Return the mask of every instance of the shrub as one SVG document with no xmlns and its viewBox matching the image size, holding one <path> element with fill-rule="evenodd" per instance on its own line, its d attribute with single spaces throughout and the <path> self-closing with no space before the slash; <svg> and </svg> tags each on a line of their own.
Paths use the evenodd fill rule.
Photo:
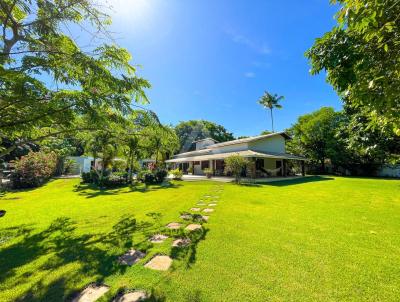
<svg viewBox="0 0 400 302">
<path fill-rule="evenodd" d="M 140 181 L 146 184 L 151 184 L 155 183 L 155 177 L 153 173 L 149 170 L 143 170 L 139 172 L 137 177 L 139 181 Z"/>
<path fill-rule="evenodd" d="M 225 159 L 225 173 L 231 173 L 233 174 L 235 178 L 235 182 L 238 183 L 240 182 L 241 175 L 244 169 L 246 168 L 248 161 L 244 158 L 238 155 L 232 155 Z"/>
<path fill-rule="evenodd" d="M 99 177 L 98 173 L 94 170 L 89 171 L 91 172 L 82 172 L 81 176 L 82 178 L 82 182 L 85 183 L 89 183 L 98 184 L 99 182 Z"/>
<path fill-rule="evenodd" d="M 153 173 L 155 177 L 155 181 L 158 183 L 162 183 L 163 182 L 165 178 L 168 174 L 167 170 L 158 168 L 159 169 L 156 169 Z"/>
<path fill-rule="evenodd" d="M 173 170 L 172 170 L 169 172 L 173 175 L 173 179 L 176 180 L 181 180 L 183 176 L 183 172 L 178 168 Z"/>
<path fill-rule="evenodd" d="M 210 178 L 211 178 L 213 174 L 213 170 L 210 168 L 205 168 L 203 171 L 209 179 Z"/>
<path fill-rule="evenodd" d="M 122 173 L 114 173 L 102 178 L 101 185 L 104 187 L 109 188 L 121 186 L 125 185 L 127 183 L 127 179 L 126 174 Z"/>
<path fill-rule="evenodd" d="M 156 169 L 153 171 L 147 170 L 143 170 L 139 172 L 137 177 L 139 181 L 140 181 L 146 184 L 154 184 L 163 182 L 164 178 L 167 176 L 168 172 L 164 169 Z"/>
<path fill-rule="evenodd" d="M 57 157 L 55 153 L 47 153 L 41 151 L 37 152 L 31 152 L 17 160 L 14 161 L 14 170 L 11 175 L 11 178 L 14 188 L 28 188 L 37 187 L 41 185 L 46 181 L 54 174 L 56 166 L 57 161 Z"/>
</svg>

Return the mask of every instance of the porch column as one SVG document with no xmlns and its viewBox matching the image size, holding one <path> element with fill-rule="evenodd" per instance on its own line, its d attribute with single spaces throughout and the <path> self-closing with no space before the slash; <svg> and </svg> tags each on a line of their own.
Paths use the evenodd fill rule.
<svg viewBox="0 0 400 302">
<path fill-rule="evenodd" d="M 195 175 L 194 160 L 192 163 L 192 175 Z"/>
<path fill-rule="evenodd" d="M 305 176 L 305 164 L 303 160 L 301 162 L 301 170 L 302 176 Z"/>
<path fill-rule="evenodd" d="M 286 159 L 281 160 L 283 161 L 283 167 L 282 176 L 285 177 L 287 176 L 287 163 Z"/>
<path fill-rule="evenodd" d="M 216 160 L 211 160 L 211 165 L 213 172 L 213 176 L 217 175 L 216 174 Z"/>
</svg>

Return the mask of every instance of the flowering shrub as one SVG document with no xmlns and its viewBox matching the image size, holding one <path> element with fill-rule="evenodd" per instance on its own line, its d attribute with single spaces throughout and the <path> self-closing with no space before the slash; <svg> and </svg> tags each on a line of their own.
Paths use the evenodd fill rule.
<svg viewBox="0 0 400 302">
<path fill-rule="evenodd" d="M 51 177 L 54 173 L 56 166 L 57 161 L 57 157 L 55 153 L 47 153 L 40 151 L 38 152 L 31 152 L 27 155 L 22 157 L 19 159 L 14 161 L 14 166 L 15 168 L 11 175 L 11 178 L 14 188 L 26 188 L 37 187 L 41 185 Z"/>
<path fill-rule="evenodd" d="M 175 170 L 171 170 L 170 172 L 173 176 L 173 179 L 176 180 L 181 180 L 183 176 L 183 172 L 179 169 L 173 169 Z"/>
</svg>

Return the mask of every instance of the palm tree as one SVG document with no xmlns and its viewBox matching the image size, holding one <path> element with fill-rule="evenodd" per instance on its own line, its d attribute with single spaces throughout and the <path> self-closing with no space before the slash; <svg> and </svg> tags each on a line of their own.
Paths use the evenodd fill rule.
<svg viewBox="0 0 400 302">
<path fill-rule="evenodd" d="M 265 108 L 270 110 L 271 120 L 272 128 L 272 132 L 274 132 L 274 128 L 273 113 L 273 108 L 275 108 L 279 109 L 283 107 L 279 104 L 279 101 L 283 100 L 285 98 L 283 96 L 279 96 L 276 94 L 273 95 L 265 91 L 264 95 L 258 100 L 258 103 L 264 107 Z"/>
</svg>

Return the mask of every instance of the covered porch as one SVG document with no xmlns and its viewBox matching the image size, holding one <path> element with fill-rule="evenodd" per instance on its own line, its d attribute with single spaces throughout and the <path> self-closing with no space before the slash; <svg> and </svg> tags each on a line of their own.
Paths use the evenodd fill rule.
<svg viewBox="0 0 400 302">
<path fill-rule="evenodd" d="M 204 170 L 207 169 L 211 169 L 214 176 L 224 177 L 225 176 L 230 177 L 224 172 L 225 166 L 225 159 L 230 156 L 237 155 L 244 157 L 250 162 L 247 168 L 243 170 L 242 176 L 247 178 L 256 179 L 279 177 L 286 177 L 300 175 L 305 175 L 305 171 L 304 164 L 305 158 L 285 153 L 266 153 L 249 150 L 244 151 L 212 154 L 195 156 L 189 157 L 177 158 L 166 161 L 170 167 L 177 168 L 183 171 L 185 175 L 200 176 L 205 175 Z"/>
</svg>

